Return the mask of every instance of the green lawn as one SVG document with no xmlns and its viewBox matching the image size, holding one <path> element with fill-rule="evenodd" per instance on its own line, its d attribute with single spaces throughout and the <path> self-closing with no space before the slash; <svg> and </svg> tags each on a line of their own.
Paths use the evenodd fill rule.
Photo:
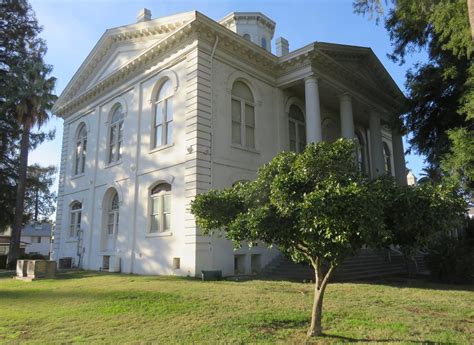
<svg viewBox="0 0 474 345">
<path fill-rule="evenodd" d="M 104 274 L 88 272 L 73 272 L 59 275 L 59 279 L 29 282 L 16 281 L 10 278 L 0 278 L 0 343 L 56 343 L 73 342 L 114 343 L 135 342 L 184 343 L 237 343 L 260 342 L 301 343 L 306 340 L 305 332 L 309 322 L 312 299 L 312 285 L 286 282 L 255 281 L 239 282 L 205 282 L 182 278 Z M 326 336 L 314 340 L 321 343 L 337 343 L 350 341 L 463 343 L 474 343 L 474 287 L 439 285 L 412 280 L 381 280 L 376 284 L 359 283 L 329 284 L 325 297 L 323 325 Z"/>
</svg>

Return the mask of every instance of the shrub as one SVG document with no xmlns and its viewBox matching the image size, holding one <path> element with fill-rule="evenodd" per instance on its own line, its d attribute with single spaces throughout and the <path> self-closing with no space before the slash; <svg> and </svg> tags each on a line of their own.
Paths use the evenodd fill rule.
<svg viewBox="0 0 474 345">
<path fill-rule="evenodd" d="M 473 224 L 468 223 L 468 225 L 461 237 L 456 237 L 442 236 L 433 241 L 428 248 L 428 254 L 425 259 L 426 264 L 431 273 L 432 278 L 442 283 L 455 284 L 469 283 L 474 281 L 474 242 L 471 237 L 469 231 L 469 226 Z"/>
</svg>

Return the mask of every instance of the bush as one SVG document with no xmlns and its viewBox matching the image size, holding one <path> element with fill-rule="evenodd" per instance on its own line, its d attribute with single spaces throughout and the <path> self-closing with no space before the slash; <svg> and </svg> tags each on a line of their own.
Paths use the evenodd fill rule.
<svg viewBox="0 0 474 345">
<path fill-rule="evenodd" d="M 21 254 L 19 258 L 21 260 L 49 260 L 49 257 L 44 255 L 38 254 Z"/>
<path fill-rule="evenodd" d="M 428 254 L 425 259 L 426 264 L 431 273 L 432 278 L 442 283 L 455 284 L 469 283 L 474 281 L 474 244 L 468 233 L 465 232 L 463 237 L 458 238 L 445 236 L 441 236 L 431 243 L 428 249 Z"/>
<path fill-rule="evenodd" d="M 6 269 L 7 255 L 0 255 L 0 269 Z"/>
</svg>

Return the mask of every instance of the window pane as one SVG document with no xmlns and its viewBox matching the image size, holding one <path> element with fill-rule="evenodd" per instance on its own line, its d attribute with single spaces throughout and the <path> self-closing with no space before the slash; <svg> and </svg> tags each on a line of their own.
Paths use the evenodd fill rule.
<svg viewBox="0 0 474 345">
<path fill-rule="evenodd" d="M 109 143 L 112 144 L 115 142 L 116 134 L 117 130 L 117 126 L 112 126 L 111 129 L 110 135 L 110 139 Z"/>
<path fill-rule="evenodd" d="M 232 143 L 242 144 L 241 143 L 241 127 L 240 123 L 232 122 Z"/>
<path fill-rule="evenodd" d="M 114 232 L 114 225 L 112 224 L 108 224 L 108 232 L 106 232 L 110 235 L 112 235 Z"/>
<path fill-rule="evenodd" d="M 120 160 L 122 156 L 122 143 L 120 140 L 118 143 L 118 153 L 117 160 Z"/>
<path fill-rule="evenodd" d="M 306 130 L 304 125 L 299 124 L 298 127 L 298 135 L 300 142 L 306 144 Z"/>
<path fill-rule="evenodd" d="M 254 135 L 255 129 L 252 127 L 250 127 L 246 126 L 246 146 L 252 148 L 256 147 L 255 146 L 255 142 Z"/>
<path fill-rule="evenodd" d="M 152 200 L 152 214 L 154 214 L 154 215 L 159 213 L 159 201 L 157 201 L 161 198 L 159 197 L 154 197 Z"/>
<path fill-rule="evenodd" d="M 171 211 L 171 195 L 164 195 L 163 198 L 163 212 L 166 213 L 170 213 Z"/>
<path fill-rule="evenodd" d="M 172 98 L 170 98 L 166 100 L 166 121 L 170 121 L 173 120 L 173 105 Z"/>
<path fill-rule="evenodd" d="M 233 99 L 232 102 L 232 121 L 240 123 L 241 121 L 241 102 Z"/>
<path fill-rule="evenodd" d="M 162 102 L 158 102 L 156 106 L 155 119 L 155 125 L 158 125 L 162 123 L 162 112 L 163 114 Z"/>
<path fill-rule="evenodd" d="M 290 141 L 292 140 L 296 140 L 296 126 L 294 122 L 293 121 L 289 121 L 289 137 Z"/>
<path fill-rule="evenodd" d="M 123 137 L 123 122 L 120 122 L 118 126 L 118 140 L 121 141 Z"/>
<path fill-rule="evenodd" d="M 290 150 L 294 152 L 296 152 L 296 141 L 292 140 L 290 140 Z"/>
<path fill-rule="evenodd" d="M 76 222 L 77 228 L 80 228 L 81 226 L 81 212 L 77 212 L 76 215 Z"/>
<path fill-rule="evenodd" d="M 111 162 L 115 160 L 115 147 L 114 145 L 110 145 L 109 152 L 109 162 Z"/>
<path fill-rule="evenodd" d="M 159 215 L 152 215 L 151 218 L 151 225 L 150 232 L 158 232 L 159 230 Z"/>
<path fill-rule="evenodd" d="M 255 120 L 254 107 L 246 104 L 245 107 L 245 122 L 246 126 L 256 127 L 255 126 Z"/>
<path fill-rule="evenodd" d="M 164 218 L 163 216 L 164 221 L 163 230 L 165 231 L 170 230 L 171 226 L 171 214 L 164 214 Z"/>
<path fill-rule="evenodd" d="M 169 123 L 168 121 L 166 128 L 167 128 L 166 139 L 166 144 L 171 144 L 173 141 L 172 137 L 173 133 L 173 123 L 171 120 Z"/>
<path fill-rule="evenodd" d="M 158 95 L 157 100 L 161 100 L 170 96 L 173 94 L 173 90 L 171 81 L 168 78 L 161 87 Z"/>
<path fill-rule="evenodd" d="M 73 225 L 70 226 L 70 231 L 69 235 L 70 237 L 74 237 L 75 235 L 75 226 Z"/>
<path fill-rule="evenodd" d="M 155 147 L 163 145 L 162 144 L 162 125 L 159 125 L 155 127 Z"/>
<path fill-rule="evenodd" d="M 236 81 L 233 85 L 232 90 L 232 95 L 236 96 L 250 102 L 253 102 L 253 96 L 251 91 L 248 86 L 244 83 L 240 81 Z"/>
</svg>

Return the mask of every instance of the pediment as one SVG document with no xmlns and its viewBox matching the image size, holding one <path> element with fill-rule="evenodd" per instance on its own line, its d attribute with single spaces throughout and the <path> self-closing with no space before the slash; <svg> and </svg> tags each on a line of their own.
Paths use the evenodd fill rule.
<svg viewBox="0 0 474 345">
<path fill-rule="evenodd" d="M 317 46 L 320 51 L 329 56 L 339 64 L 343 68 L 364 81 L 364 83 L 373 88 L 404 97 L 403 95 L 398 87 L 377 57 L 370 48 L 360 47 L 318 42 Z"/>
<path fill-rule="evenodd" d="M 90 74 L 89 78 L 85 81 L 78 91 L 81 92 L 90 88 L 116 71 L 140 55 L 149 48 L 162 39 L 165 35 L 155 35 L 157 36 L 149 37 L 146 40 L 122 42 L 116 43 L 110 48 L 108 53 L 103 59 L 100 64 L 98 64 Z"/>
<path fill-rule="evenodd" d="M 53 108 L 53 112 L 60 108 L 65 104 L 71 101 L 81 94 L 92 88 L 103 80 L 112 75 L 156 45 L 195 19 L 197 13 L 193 11 L 124 26 L 107 30 L 102 36 L 75 74 L 60 96 Z"/>
</svg>

